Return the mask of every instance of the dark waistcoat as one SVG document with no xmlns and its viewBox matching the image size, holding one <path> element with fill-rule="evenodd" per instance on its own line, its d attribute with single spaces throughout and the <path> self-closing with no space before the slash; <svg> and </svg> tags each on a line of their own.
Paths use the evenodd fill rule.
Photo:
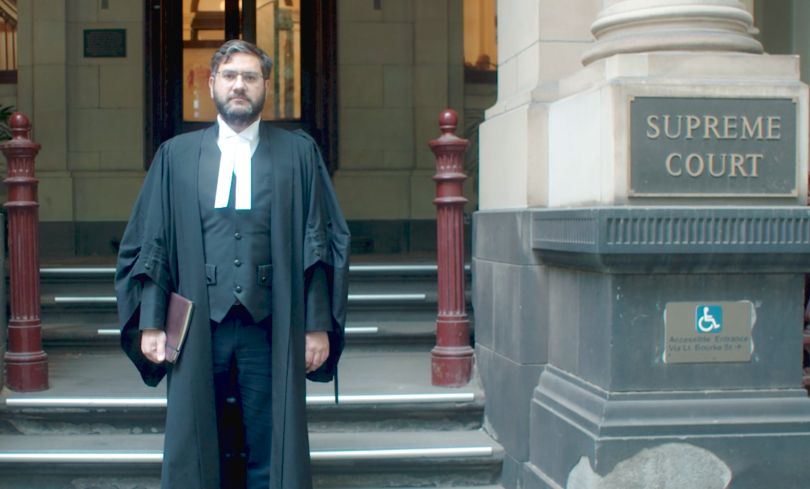
<svg viewBox="0 0 810 489">
<path fill-rule="evenodd" d="M 211 319 L 220 323 L 234 303 L 241 303 L 246 307 L 255 322 L 259 322 L 271 314 L 271 295 L 272 273 L 270 236 L 271 172 L 267 138 L 263 136 L 252 158 L 251 169 L 251 210 L 235 210 L 236 175 L 233 178 L 228 208 L 214 208 L 221 153 L 216 138 L 205 138 L 201 149 L 199 179 L 199 195 Z"/>
</svg>

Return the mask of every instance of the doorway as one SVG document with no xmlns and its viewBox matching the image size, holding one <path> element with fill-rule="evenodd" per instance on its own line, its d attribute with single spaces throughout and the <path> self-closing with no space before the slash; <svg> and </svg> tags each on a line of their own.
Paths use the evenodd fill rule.
<svg viewBox="0 0 810 489">
<path fill-rule="evenodd" d="M 303 129 L 318 142 L 330 175 L 337 169 L 337 29 L 336 1 L 323 0 L 147 0 L 145 20 L 145 169 L 149 166 L 155 153 L 162 142 L 176 135 L 205 128 L 213 124 L 216 114 L 208 89 L 211 56 L 226 40 L 238 38 L 255 43 L 264 49 L 274 62 L 270 86 L 262 119 L 287 130 Z"/>
</svg>

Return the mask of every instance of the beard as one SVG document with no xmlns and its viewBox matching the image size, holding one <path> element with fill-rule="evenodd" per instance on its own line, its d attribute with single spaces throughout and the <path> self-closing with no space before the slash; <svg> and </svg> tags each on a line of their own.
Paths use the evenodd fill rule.
<svg viewBox="0 0 810 489">
<path fill-rule="evenodd" d="M 266 98 L 266 91 L 262 91 L 261 95 L 257 99 L 253 99 L 245 92 L 238 92 L 229 94 L 225 97 L 220 97 L 215 91 L 214 96 L 214 103 L 218 112 L 225 122 L 239 125 L 243 125 L 254 120 L 263 109 Z M 241 105 L 237 106 L 229 105 L 229 102 L 236 98 L 241 98 L 247 100 L 248 106 Z"/>
</svg>

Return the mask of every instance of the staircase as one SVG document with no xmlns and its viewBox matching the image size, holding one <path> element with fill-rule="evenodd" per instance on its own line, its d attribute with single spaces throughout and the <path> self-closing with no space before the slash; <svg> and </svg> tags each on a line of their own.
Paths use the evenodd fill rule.
<svg viewBox="0 0 810 489">
<path fill-rule="evenodd" d="M 500 479 L 502 448 L 481 430 L 483 415 L 483 392 L 474 382 L 462 389 L 437 388 L 430 384 L 430 349 L 434 342 L 436 307 L 436 267 L 425 260 L 382 260 L 378 258 L 361 261 L 351 268 L 346 350 L 341 361 L 340 405 L 334 405 L 332 385 L 308 383 L 307 401 L 314 483 L 317 488 L 458 487 L 495 489 Z M 119 348 L 112 266 L 73 264 L 43 267 L 41 272 L 44 350 L 50 355 L 50 390 L 26 394 L 4 391 L 0 397 L 0 489 L 150 489 L 159 487 L 166 401 L 164 384 L 155 389 L 143 385 L 137 372 Z"/>
</svg>

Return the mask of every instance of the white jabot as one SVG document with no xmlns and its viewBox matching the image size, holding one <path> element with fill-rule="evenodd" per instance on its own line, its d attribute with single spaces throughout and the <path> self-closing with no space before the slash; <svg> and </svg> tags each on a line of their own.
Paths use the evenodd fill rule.
<svg viewBox="0 0 810 489">
<path fill-rule="evenodd" d="M 236 174 L 235 205 L 236 210 L 251 210 L 251 162 L 252 156 L 259 144 L 259 130 L 261 118 L 239 133 L 234 132 L 218 115 L 217 119 L 219 127 L 218 145 L 221 151 L 221 156 L 215 203 L 215 208 L 224 208 L 228 206 L 233 175 Z"/>
</svg>

